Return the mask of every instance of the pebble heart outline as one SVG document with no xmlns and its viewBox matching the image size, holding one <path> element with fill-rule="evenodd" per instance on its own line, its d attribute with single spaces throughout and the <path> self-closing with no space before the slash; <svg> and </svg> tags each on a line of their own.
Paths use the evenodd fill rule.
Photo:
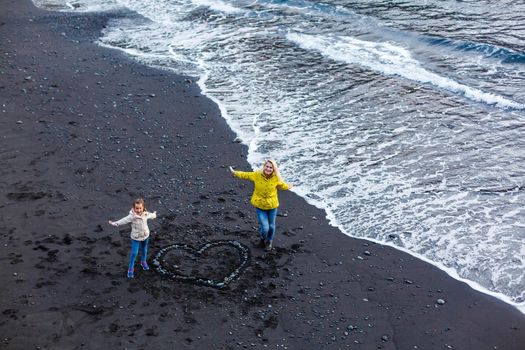
<svg viewBox="0 0 525 350">
<path fill-rule="evenodd" d="M 250 250 L 238 241 L 226 240 L 216 240 L 202 245 L 199 249 L 195 249 L 193 246 L 185 244 L 172 244 L 161 249 L 155 256 L 153 260 L 153 264 L 158 273 L 173 279 L 196 284 L 222 289 L 235 279 L 239 277 L 248 264 L 250 259 Z M 241 264 L 227 276 L 221 280 L 208 279 L 176 273 L 162 266 L 161 259 L 167 253 L 172 250 L 184 250 L 194 255 L 199 256 L 208 249 L 222 245 L 233 246 L 239 253 Z"/>
</svg>

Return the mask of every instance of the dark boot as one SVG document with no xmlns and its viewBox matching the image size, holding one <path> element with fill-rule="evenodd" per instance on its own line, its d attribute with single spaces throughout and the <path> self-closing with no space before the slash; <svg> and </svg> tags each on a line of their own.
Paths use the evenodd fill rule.
<svg viewBox="0 0 525 350">
<path fill-rule="evenodd" d="M 272 249 L 272 241 L 267 241 L 265 245 L 265 251 L 271 251 Z"/>
<path fill-rule="evenodd" d="M 266 244 L 265 240 L 261 238 L 258 244 L 258 247 L 261 248 L 265 248 Z"/>
</svg>

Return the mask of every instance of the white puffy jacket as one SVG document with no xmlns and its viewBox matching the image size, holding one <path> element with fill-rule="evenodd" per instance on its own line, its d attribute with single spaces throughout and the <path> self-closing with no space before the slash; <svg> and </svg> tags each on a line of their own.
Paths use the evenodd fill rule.
<svg viewBox="0 0 525 350">
<path fill-rule="evenodd" d="M 149 236 L 150 232 L 149 228 L 147 224 L 147 220 L 156 218 L 156 212 L 151 213 L 146 211 L 143 212 L 142 215 L 137 215 L 131 208 L 129 215 L 113 223 L 114 226 L 119 226 L 131 223 L 131 238 L 134 240 L 142 241 L 146 240 Z"/>
</svg>

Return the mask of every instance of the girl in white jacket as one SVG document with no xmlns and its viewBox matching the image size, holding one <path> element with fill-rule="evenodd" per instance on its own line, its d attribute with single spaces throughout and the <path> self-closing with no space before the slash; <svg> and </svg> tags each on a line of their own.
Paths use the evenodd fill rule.
<svg viewBox="0 0 525 350">
<path fill-rule="evenodd" d="M 147 220 L 156 218 L 156 212 L 150 213 L 146 210 L 144 201 L 141 197 L 134 201 L 132 208 L 127 216 L 115 222 L 109 220 L 109 224 L 110 224 L 116 227 L 130 223 L 131 223 L 131 237 L 132 241 L 130 258 L 127 275 L 128 278 L 134 278 L 134 264 L 140 247 L 141 257 L 141 265 L 144 270 L 149 270 L 149 267 L 147 263 L 147 253 L 150 231 L 147 224 Z"/>
</svg>

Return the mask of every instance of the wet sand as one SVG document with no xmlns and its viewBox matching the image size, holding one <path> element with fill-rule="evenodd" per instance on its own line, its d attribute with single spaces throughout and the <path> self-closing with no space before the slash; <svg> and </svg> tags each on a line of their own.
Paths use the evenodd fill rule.
<svg viewBox="0 0 525 350">
<path fill-rule="evenodd" d="M 433 266 L 391 248 L 345 236 L 324 219 L 324 213 L 291 192 L 281 192 L 275 249 L 268 253 L 256 246 L 258 242 L 254 209 L 249 204 L 252 184 L 230 177 L 227 166 L 247 171 L 246 146 L 239 144 L 214 103 L 201 95 L 193 79 L 142 66 L 120 53 L 93 44 L 109 18 L 128 15 L 123 13 L 76 15 L 41 11 L 26 0 L 3 0 L 0 20 L 2 47 L 0 62 L 0 182 L 2 190 L 0 232 L 2 237 L 0 307 L 1 349 L 282 349 L 486 349 L 525 350 L 525 316 L 515 308 L 455 280 Z M 171 276 L 136 268 L 136 279 L 127 280 L 126 271 L 130 244 L 129 227 L 113 228 L 106 221 L 126 216 L 135 197 L 143 196 L 150 211 L 157 211 L 158 218 L 149 222 L 152 231 L 148 261 L 153 266 L 154 257 L 163 247 L 162 266 Z M 231 275 L 223 289 L 216 285 Z"/>
</svg>

